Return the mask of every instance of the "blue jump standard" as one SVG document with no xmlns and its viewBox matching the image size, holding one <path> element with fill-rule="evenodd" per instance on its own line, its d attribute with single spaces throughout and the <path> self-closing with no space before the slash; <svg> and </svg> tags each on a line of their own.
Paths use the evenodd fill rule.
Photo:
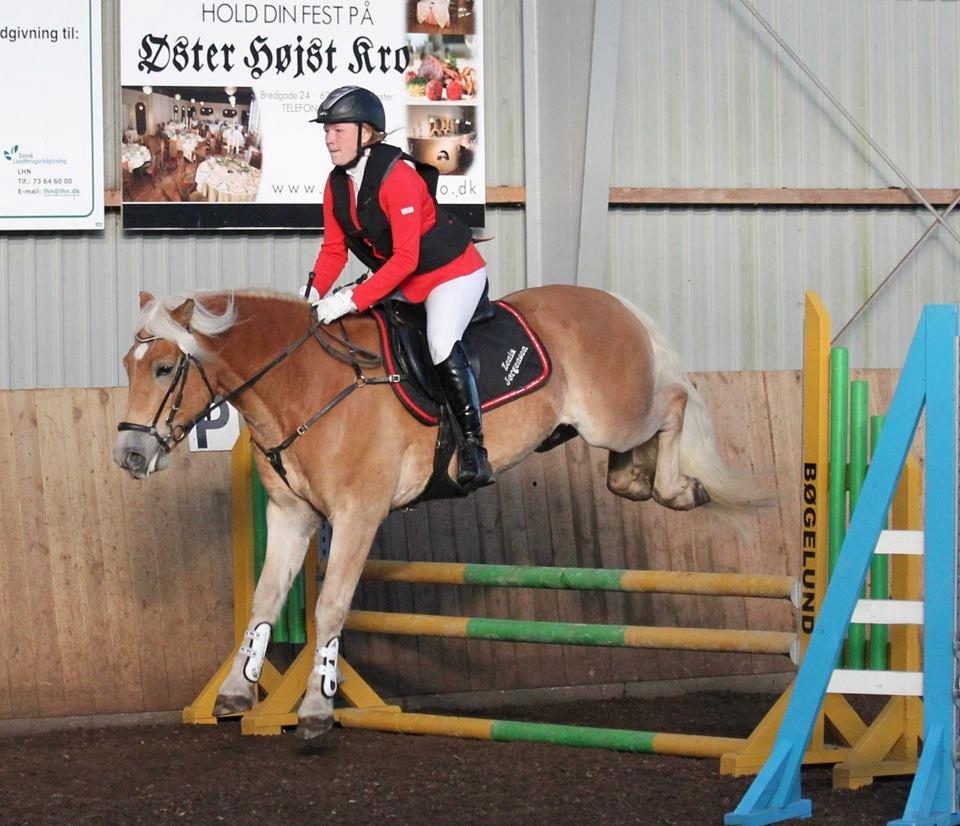
<svg viewBox="0 0 960 826">
<path fill-rule="evenodd" d="M 957 517 L 958 309 L 955 305 L 926 306 L 916 330 L 886 422 L 855 511 L 771 755 L 735 811 L 724 816 L 726 826 L 756 826 L 812 816 L 812 802 L 801 797 L 800 767 L 833 671 L 920 416 L 926 405 L 924 597 L 924 740 L 919 765 L 902 818 L 890 821 L 888 826 L 942 826 L 959 823 L 956 768 L 953 761 L 954 743 L 958 736 L 957 711 L 953 703 L 957 609 Z"/>
</svg>

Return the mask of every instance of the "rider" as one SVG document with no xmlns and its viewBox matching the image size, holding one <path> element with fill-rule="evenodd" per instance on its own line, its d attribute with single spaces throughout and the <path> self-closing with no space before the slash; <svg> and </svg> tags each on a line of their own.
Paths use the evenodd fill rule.
<svg viewBox="0 0 960 826">
<path fill-rule="evenodd" d="M 323 193 L 324 240 L 312 272 L 319 299 L 327 293 L 346 265 L 348 247 L 373 273 L 364 283 L 329 294 L 316 304 L 318 319 L 327 324 L 351 311 L 362 311 L 388 296 L 426 306 L 428 348 L 445 398 L 460 430 L 458 484 L 478 486 L 491 481 L 492 472 L 483 443 L 480 403 L 476 379 L 460 340 L 486 288 L 485 263 L 473 244 L 470 229 L 438 205 L 421 176 L 400 149 L 383 142 L 385 135 L 385 111 L 378 96 L 359 86 L 343 86 L 330 93 L 321 104 L 314 122 L 324 124 L 326 146 L 334 166 Z"/>
</svg>

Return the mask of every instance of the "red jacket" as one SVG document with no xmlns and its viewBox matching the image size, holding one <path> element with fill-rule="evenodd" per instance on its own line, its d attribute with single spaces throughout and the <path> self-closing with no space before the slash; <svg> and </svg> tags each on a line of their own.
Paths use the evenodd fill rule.
<svg viewBox="0 0 960 826">
<path fill-rule="evenodd" d="M 405 162 L 397 162 L 383 180 L 379 194 L 380 205 L 390 224 L 394 252 L 388 260 L 376 251 L 378 256 L 385 259 L 385 263 L 363 283 L 354 288 L 353 301 L 359 311 L 363 311 L 399 288 L 405 298 L 414 303 L 423 302 L 434 287 L 458 277 L 470 274 L 484 266 L 484 261 L 472 242 L 458 258 L 431 272 L 414 275 L 419 259 L 420 237 L 434 225 L 436 218 L 434 202 L 421 176 Z M 340 275 L 347 261 L 348 253 L 343 232 L 334 215 L 331 183 L 328 177 L 323 200 L 324 222 L 324 241 L 314 266 L 315 286 L 323 297 Z M 351 196 L 351 212 L 356 222 L 356 195 L 352 180 L 348 178 Z"/>
</svg>

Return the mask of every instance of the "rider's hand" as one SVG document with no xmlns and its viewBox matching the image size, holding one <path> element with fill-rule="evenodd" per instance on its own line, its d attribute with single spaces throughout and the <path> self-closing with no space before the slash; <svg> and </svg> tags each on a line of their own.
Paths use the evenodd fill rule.
<svg viewBox="0 0 960 826">
<path fill-rule="evenodd" d="M 318 320 L 323 324 L 328 324 L 344 315 L 357 309 L 352 300 L 352 294 L 353 290 L 348 288 L 331 294 L 321 300 L 315 305 Z"/>
<path fill-rule="evenodd" d="M 306 293 L 306 285 L 299 287 L 299 295 L 307 299 L 311 305 L 316 306 L 321 300 L 319 293 L 315 287 L 311 286 L 309 296 Z"/>
</svg>

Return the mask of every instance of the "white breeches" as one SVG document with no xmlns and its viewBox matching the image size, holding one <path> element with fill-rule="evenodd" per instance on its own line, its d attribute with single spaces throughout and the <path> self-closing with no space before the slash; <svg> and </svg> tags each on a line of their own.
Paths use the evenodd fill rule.
<svg viewBox="0 0 960 826">
<path fill-rule="evenodd" d="M 484 266 L 473 273 L 453 279 L 437 286 L 429 293 L 425 301 L 428 345 L 433 363 L 437 364 L 445 360 L 450 354 L 455 343 L 461 339 L 477 307 L 486 283 L 486 272 Z"/>
</svg>

